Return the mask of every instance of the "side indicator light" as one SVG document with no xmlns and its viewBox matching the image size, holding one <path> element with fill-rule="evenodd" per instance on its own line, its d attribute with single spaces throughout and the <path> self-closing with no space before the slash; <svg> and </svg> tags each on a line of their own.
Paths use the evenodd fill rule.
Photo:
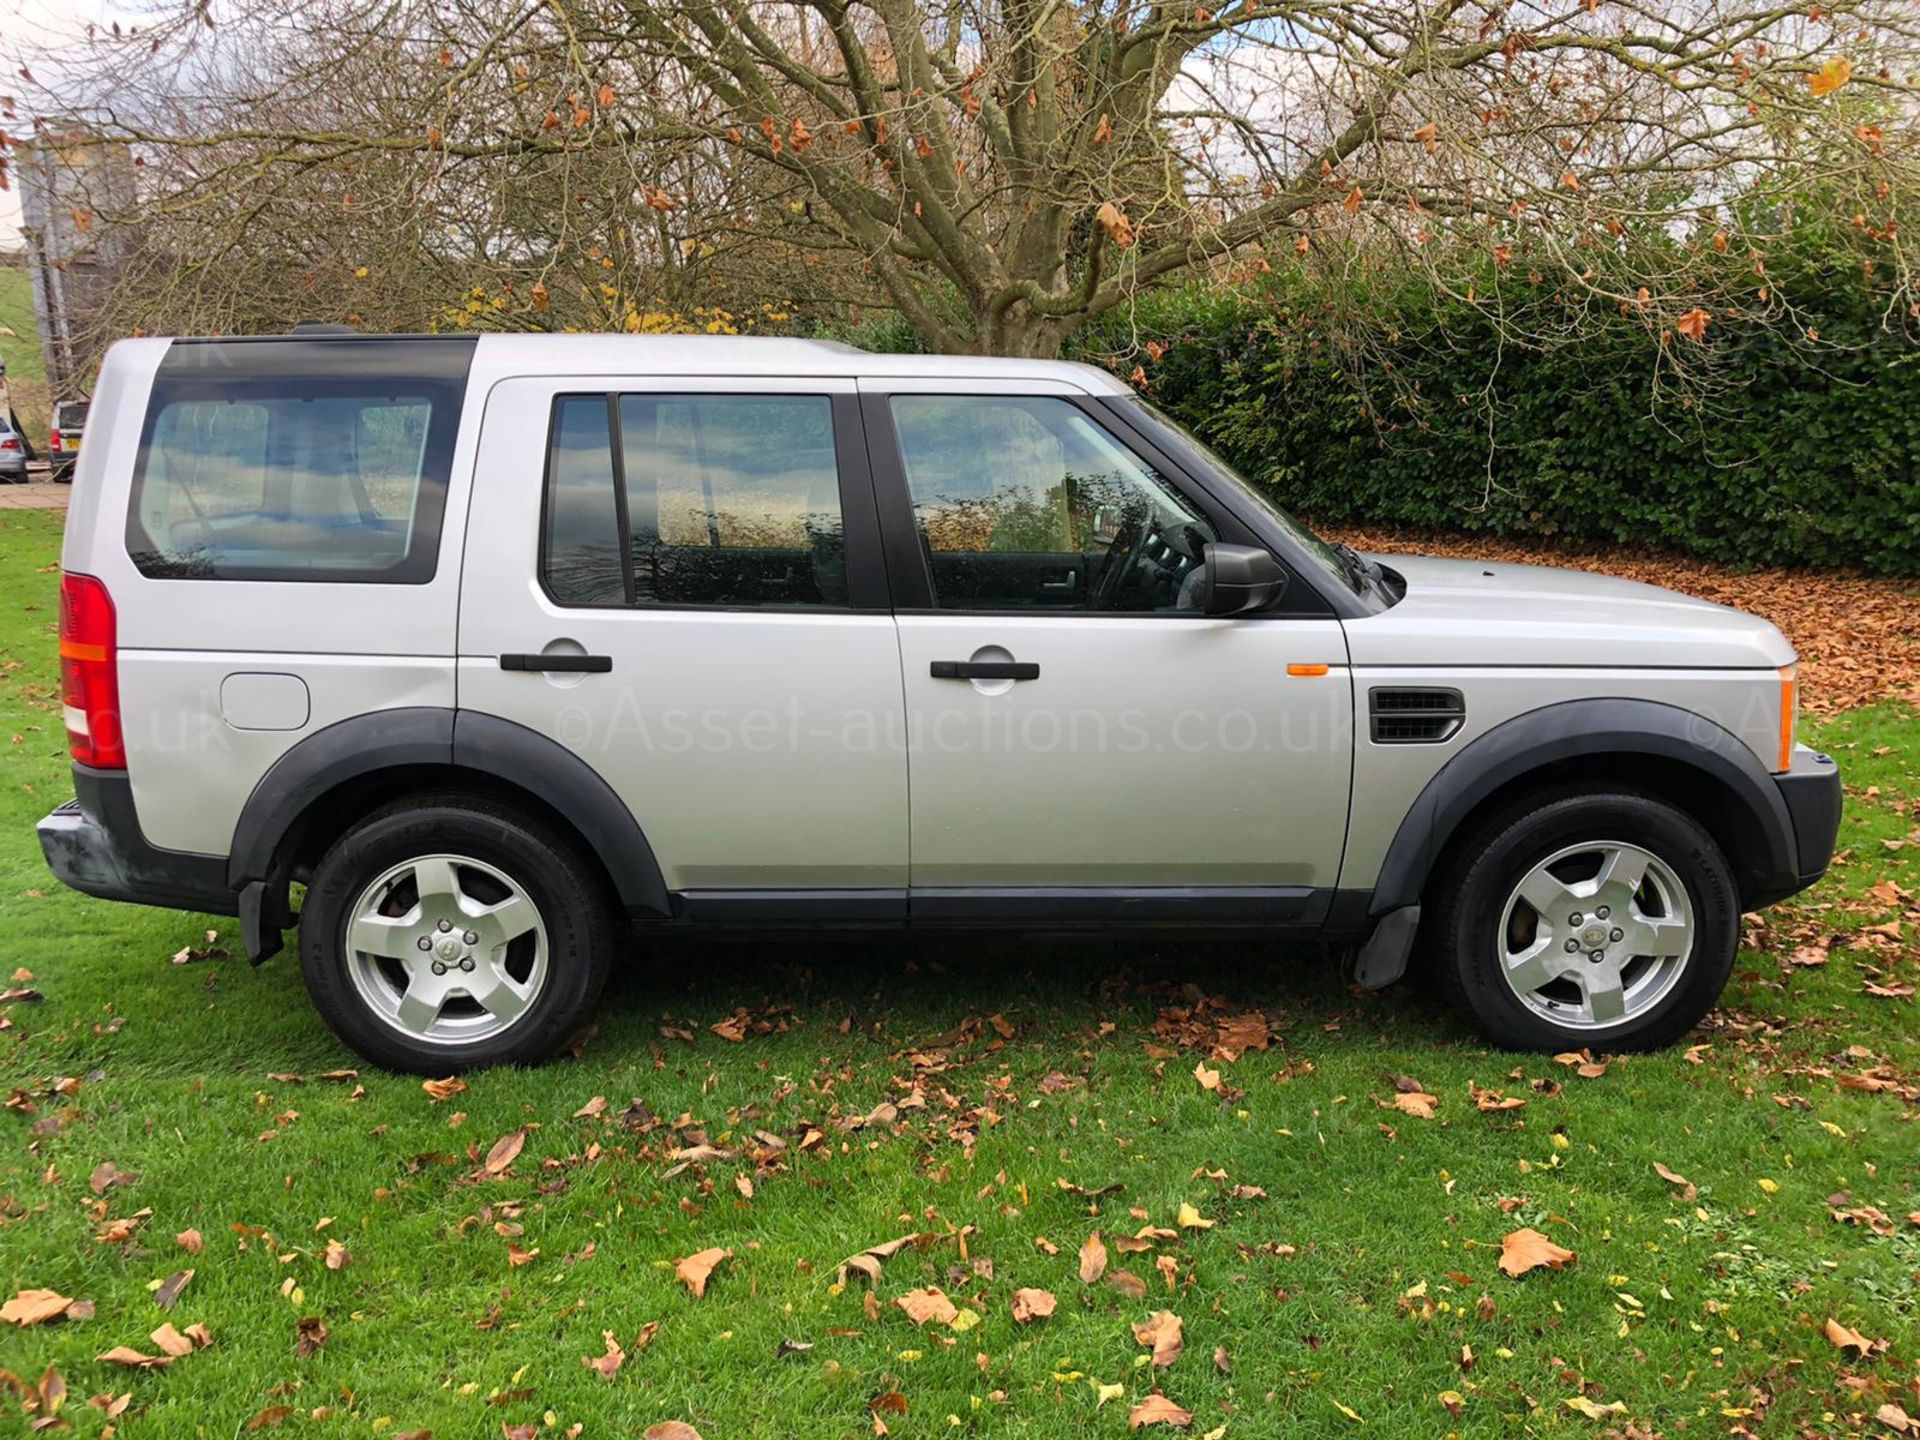
<svg viewBox="0 0 1920 1440">
<path fill-rule="evenodd" d="M 1288 664 L 1287 669 L 1288 676 L 1301 677 L 1319 677 L 1327 675 L 1330 668 L 1328 664 Z"/>
<path fill-rule="evenodd" d="M 1781 685 L 1780 692 L 1780 745 L 1778 771 L 1785 772 L 1791 769 L 1795 735 L 1797 692 L 1797 666 L 1789 665 L 1780 668 Z"/>
</svg>

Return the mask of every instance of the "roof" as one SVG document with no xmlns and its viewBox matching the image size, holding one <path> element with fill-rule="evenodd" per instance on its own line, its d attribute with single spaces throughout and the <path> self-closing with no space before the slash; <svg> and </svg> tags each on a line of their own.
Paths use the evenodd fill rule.
<svg viewBox="0 0 1920 1440">
<path fill-rule="evenodd" d="M 943 380 L 1020 380 L 1064 383 L 1095 394 L 1128 394 L 1128 387 L 1103 369 L 1083 363 L 1002 357 L 878 353 L 834 341 L 768 336 L 683 335 L 635 335 L 600 333 L 448 334 L 371 335 L 345 328 L 305 321 L 288 334 L 227 337 L 178 337 L 166 343 L 179 347 L 304 343 L 314 345 L 472 341 L 474 372 L 498 375 L 528 372 L 585 375 L 735 376 L 915 378 Z"/>
<path fill-rule="evenodd" d="M 479 338 L 475 359 L 489 368 L 530 364 L 554 371 L 648 375 L 756 375 L 1060 381 L 1096 393 L 1126 393 L 1125 385 L 1095 366 L 1069 362 L 978 356 L 878 354 L 833 341 L 772 337 L 681 335 L 543 334 L 511 335 L 488 334 Z"/>
</svg>

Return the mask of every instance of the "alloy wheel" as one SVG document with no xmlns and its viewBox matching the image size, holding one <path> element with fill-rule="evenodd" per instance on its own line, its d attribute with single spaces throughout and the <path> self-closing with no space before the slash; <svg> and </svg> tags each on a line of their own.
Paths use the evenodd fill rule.
<svg viewBox="0 0 1920 1440">
<path fill-rule="evenodd" d="M 1609 1028 L 1646 1013 L 1672 992 L 1694 952 L 1695 923 L 1691 899 L 1672 868 L 1647 849 L 1621 841 L 1590 841 L 1561 848 L 1529 868 L 1504 905 L 1497 941 L 1501 974 L 1516 999 L 1555 1025 L 1577 1030 Z"/>
<path fill-rule="evenodd" d="M 549 945 L 544 921 L 525 889 L 501 868 L 466 856 L 436 853 L 407 860 L 386 870 L 364 889 L 349 912 L 344 940 L 351 982 L 372 1013 L 409 1039 L 435 1045 L 461 1045 L 494 1038 L 520 1021 L 542 993 L 549 975 Z"/>
</svg>

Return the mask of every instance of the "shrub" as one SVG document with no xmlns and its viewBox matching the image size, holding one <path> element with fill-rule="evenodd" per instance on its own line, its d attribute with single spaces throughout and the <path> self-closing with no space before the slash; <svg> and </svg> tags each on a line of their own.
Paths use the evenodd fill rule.
<svg viewBox="0 0 1920 1440">
<path fill-rule="evenodd" d="M 1085 337 L 1078 351 L 1127 373 L 1140 363 L 1150 397 L 1195 429 L 1291 509 L 1320 523 L 1359 522 L 1409 528 L 1556 537 L 1574 543 L 1656 547 L 1744 565 L 1846 567 L 1893 575 L 1920 575 L 1920 347 L 1885 326 L 1883 309 L 1852 273 L 1806 265 L 1795 281 L 1796 329 L 1720 309 L 1701 343 L 1624 318 L 1576 333 L 1559 297 L 1542 295 L 1509 309 L 1504 329 L 1479 308 L 1409 288 L 1360 332 L 1330 298 L 1276 287 L 1255 301 L 1180 291 L 1147 298 L 1125 321 Z M 1803 334 L 1809 295 L 1817 297 L 1816 341 Z M 1544 343 L 1513 338 L 1560 331 L 1572 337 Z M 1134 340 L 1167 347 L 1155 358 L 1133 350 Z"/>
</svg>

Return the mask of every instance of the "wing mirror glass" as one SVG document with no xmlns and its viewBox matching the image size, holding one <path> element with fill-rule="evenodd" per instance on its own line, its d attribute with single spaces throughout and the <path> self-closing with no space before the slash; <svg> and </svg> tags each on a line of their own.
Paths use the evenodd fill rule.
<svg viewBox="0 0 1920 1440">
<path fill-rule="evenodd" d="M 1214 616 L 1229 616 L 1253 613 L 1271 606 L 1285 589 L 1289 575 L 1265 548 L 1218 543 L 1205 545 L 1203 556 L 1206 581 L 1205 613 Z"/>
</svg>

